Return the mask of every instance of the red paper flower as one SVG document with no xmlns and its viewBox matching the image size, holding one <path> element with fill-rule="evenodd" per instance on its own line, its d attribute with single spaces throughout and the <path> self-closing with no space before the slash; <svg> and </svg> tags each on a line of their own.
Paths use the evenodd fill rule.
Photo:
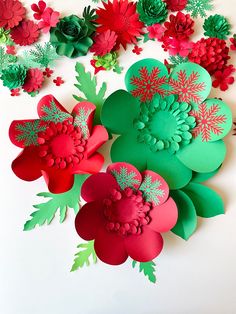
<svg viewBox="0 0 236 314">
<path fill-rule="evenodd" d="M 19 24 L 20 25 L 12 29 L 11 33 L 11 37 L 13 41 L 21 46 L 31 45 L 32 44 L 38 40 L 40 33 L 38 27 L 39 26 L 32 21 L 28 20 L 25 20 Z"/>
<path fill-rule="evenodd" d="M 64 79 L 63 81 L 61 77 L 55 77 L 57 78 L 53 80 L 53 84 L 54 82 L 56 86 L 60 86 L 60 85 L 64 84 Z"/>
<path fill-rule="evenodd" d="M 91 46 L 90 51 L 95 53 L 95 55 L 103 56 L 110 52 L 114 47 L 116 43 L 117 36 L 115 32 L 113 31 L 108 30 L 103 33 L 99 34 L 97 34 L 94 38 L 94 43 L 92 47 Z"/>
<path fill-rule="evenodd" d="M 230 58 L 229 53 L 229 49 L 226 44 L 225 40 L 223 40 L 216 38 L 202 38 L 197 42 L 193 44 L 192 51 L 188 56 L 189 60 L 190 61 L 198 64 L 205 68 L 211 75 L 215 73 L 216 71 L 224 69 L 227 64 L 227 63 Z"/>
<path fill-rule="evenodd" d="M 143 50 L 141 47 L 139 47 L 136 45 L 132 51 L 134 53 L 138 55 L 140 55 Z"/>
<path fill-rule="evenodd" d="M 49 78 L 49 76 L 50 78 L 53 73 L 53 70 L 49 68 L 45 68 L 45 72 L 44 70 L 43 75 Z"/>
<path fill-rule="evenodd" d="M 165 22 L 164 25 L 166 27 L 165 34 L 163 34 L 167 37 L 171 37 L 175 38 L 179 40 L 185 40 L 189 39 L 190 35 L 194 33 L 193 26 L 194 26 L 194 22 L 191 18 L 189 14 L 185 14 L 181 12 L 178 12 L 176 16 L 172 14 L 170 15 L 169 20 L 170 21 Z"/>
<path fill-rule="evenodd" d="M 41 20 L 38 25 L 40 29 L 41 29 L 43 33 L 46 33 L 50 31 L 51 27 L 55 27 L 59 21 L 60 12 L 54 11 L 50 8 L 47 8 L 44 12 L 41 17 L 42 18 L 42 22 Z"/>
<path fill-rule="evenodd" d="M 178 40 L 174 38 L 164 37 L 163 40 L 163 44 L 162 46 L 165 51 L 169 51 L 170 56 L 171 55 L 175 55 L 179 54 L 182 57 L 187 57 L 189 54 L 193 46 L 193 43 L 186 40 Z"/>
<path fill-rule="evenodd" d="M 14 89 L 12 89 L 11 92 L 11 96 L 15 97 L 13 96 L 19 96 L 20 94 L 20 89 L 18 88 Z"/>
<path fill-rule="evenodd" d="M 162 25 L 157 23 L 147 27 L 147 29 L 149 33 L 148 35 L 150 39 L 157 39 L 159 41 L 162 39 L 165 29 Z"/>
<path fill-rule="evenodd" d="M 10 29 L 16 26 L 22 21 L 25 16 L 26 11 L 21 2 L 17 0 L 0 0 L 0 28 L 4 27 L 6 29 Z"/>
<path fill-rule="evenodd" d="M 5 47 L 7 48 L 6 51 L 7 54 L 15 55 L 16 54 L 15 47 L 16 46 L 12 46 L 8 45 Z"/>
<path fill-rule="evenodd" d="M 236 70 L 233 65 L 229 65 L 228 67 L 224 68 L 224 70 L 220 71 L 216 71 L 214 74 L 214 78 L 215 78 L 212 83 L 213 87 L 218 88 L 216 87 L 220 87 L 221 91 L 225 91 L 230 87 L 228 86 L 233 84 L 235 80 L 233 76 L 232 75 Z"/>
<path fill-rule="evenodd" d="M 96 12 L 98 16 L 95 22 L 99 25 L 96 30 L 97 32 L 102 33 L 108 30 L 115 32 L 117 36 L 116 45 L 117 50 L 121 44 L 126 50 L 127 44 L 137 44 L 137 37 L 143 34 L 142 29 L 145 25 L 139 20 L 139 16 L 136 10 L 136 3 L 130 2 L 127 0 L 113 0 L 113 3 L 109 0 L 108 3 L 103 2 L 104 8 L 99 8 Z"/>
<path fill-rule="evenodd" d="M 27 73 L 26 78 L 23 87 L 22 85 L 23 90 L 29 93 L 37 91 L 42 87 L 42 84 L 44 80 L 43 72 L 40 69 L 36 68 L 32 68 L 27 71 Z"/>
<path fill-rule="evenodd" d="M 172 11 L 180 11 L 184 10 L 188 2 L 188 0 L 164 0 L 167 4 L 167 8 Z"/>
<path fill-rule="evenodd" d="M 236 36 L 231 38 L 230 37 L 231 46 L 230 44 L 230 49 L 234 51 L 236 51 Z"/>
<path fill-rule="evenodd" d="M 39 0 L 38 5 L 34 3 L 34 4 L 31 5 L 31 9 L 35 12 L 37 12 L 33 14 L 35 15 L 33 15 L 36 20 L 41 20 L 42 18 L 42 16 L 46 8 L 46 3 L 44 1 L 40 1 Z"/>
<path fill-rule="evenodd" d="M 163 240 L 160 233 L 169 231 L 176 223 L 178 214 L 176 205 L 172 198 L 169 198 L 169 189 L 167 184 L 162 177 L 155 173 L 147 170 L 141 173 L 132 165 L 125 163 L 116 163 L 109 166 L 106 173 L 101 173 L 90 176 L 84 183 L 81 191 L 81 195 L 87 204 L 82 207 L 76 217 L 75 224 L 76 229 L 79 236 L 86 240 L 95 240 L 94 246 L 97 256 L 104 262 L 113 265 L 123 264 L 129 256 L 133 259 L 140 262 L 147 262 L 157 257 L 161 252 L 163 245 Z"/>
<path fill-rule="evenodd" d="M 16 146 L 24 148 L 22 152 L 12 163 L 12 168 L 15 174 L 20 178 L 27 181 L 32 181 L 38 179 L 43 175 L 48 185 L 49 190 L 53 193 L 62 193 L 67 191 L 73 186 L 74 178 L 74 174 L 90 174 L 97 173 L 102 167 L 104 160 L 103 156 L 96 152 L 99 147 L 108 140 L 108 135 L 106 129 L 100 125 L 93 126 L 93 120 L 96 107 L 92 104 L 86 101 L 77 104 L 74 108 L 71 115 L 51 94 L 42 98 L 38 105 L 38 112 L 40 119 L 13 121 L 10 127 L 9 134 L 11 140 Z"/>
</svg>

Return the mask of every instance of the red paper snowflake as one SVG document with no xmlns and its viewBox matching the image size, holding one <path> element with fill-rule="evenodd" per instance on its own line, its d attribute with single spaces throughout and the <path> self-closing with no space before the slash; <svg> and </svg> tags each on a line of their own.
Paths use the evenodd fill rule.
<svg viewBox="0 0 236 314">
<path fill-rule="evenodd" d="M 170 78 L 169 83 L 169 84 L 172 88 L 172 90 L 168 93 L 171 94 L 177 94 L 179 97 L 179 101 L 187 102 L 192 101 L 196 103 L 200 103 L 202 102 L 202 98 L 201 97 L 198 93 L 204 90 L 205 86 L 205 83 L 201 82 L 202 83 L 197 83 L 199 76 L 198 72 L 192 72 L 190 76 L 188 78 L 185 70 L 183 71 L 181 70 L 177 73 L 178 77 L 176 81 L 174 78 Z"/>
<path fill-rule="evenodd" d="M 217 115 L 220 109 L 218 105 L 214 104 L 208 109 L 207 108 L 207 103 L 203 103 L 199 105 L 199 109 L 198 111 L 192 110 L 191 115 L 195 117 L 197 125 L 192 131 L 192 133 L 195 138 L 199 135 L 201 134 L 202 136 L 202 140 L 203 142 L 207 142 L 211 140 L 211 133 L 218 135 L 222 133 L 223 129 L 220 125 L 226 122 L 226 116 L 224 115 Z"/>
<path fill-rule="evenodd" d="M 159 94 L 163 96 L 165 92 L 164 87 L 163 89 L 163 84 L 165 84 L 167 79 L 165 76 L 161 77 L 158 77 L 160 71 L 158 67 L 154 67 L 151 72 L 150 75 L 147 68 L 148 67 L 141 67 L 139 71 L 140 77 L 132 76 L 130 83 L 135 86 L 138 87 L 131 91 L 131 94 L 135 97 L 139 97 L 141 102 L 151 101 L 154 95 L 158 93 Z"/>
</svg>

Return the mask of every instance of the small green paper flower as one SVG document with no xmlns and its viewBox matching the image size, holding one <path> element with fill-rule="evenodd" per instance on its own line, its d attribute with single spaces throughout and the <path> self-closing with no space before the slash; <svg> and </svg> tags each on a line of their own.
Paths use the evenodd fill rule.
<svg viewBox="0 0 236 314">
<path fill-rule="evenodd" d="M 9 67 L 3 70 L 2 73 L 1 79 L 3 80 L 3 85 L 9 88 L 10 90 L 13 89 L 17 88 L 23 85 L 26 75 L 27 71 L 25 67 L 23 65 L 17 64 L 12 64 L 14 65 L 9 65 Z"/>
<path fill-rule="evenodd" d="M 161 0 L 139 0 L 137 6 L 137 10 L 140 16 L 140 20 L 146 24 L 147 25 L 152 25 L 158 23 L 163 23 L 167 18 L 168 12 L 166 3 Z"/>
<path fill-rule="evenodd" d="M 10 30 L 5 30 L 4 28 L 0 28 L 0 44 L 8 44 L 6 43 L 10 42 L 9 36 L 10 32 Z"/>
<path fill-rule="evenodd" d="M 227 38 L 230 33 L 231 26 L 228 21 L 225 17 L 221 15 L 216 14 L 210 16 L 206 19 L 205 19 L 203 27 L 205 31 L 204 34 L 206 36 L 215 38 L 214 37 L 221 39 L 227 39 Z"/>
<path fill-rule="evenodd" d="M 115 67 L 118 63 L 117 59 L 118 57 L 117 53 L 115 52 L 111 52 L 113 53 L 109 53 L 103 56 L 94 56 L 94 60 L 96 60 L 95 66 L 98 67 L 102 67 L 106 69 L 106 70 L 110 70 Z"/>
</svg>

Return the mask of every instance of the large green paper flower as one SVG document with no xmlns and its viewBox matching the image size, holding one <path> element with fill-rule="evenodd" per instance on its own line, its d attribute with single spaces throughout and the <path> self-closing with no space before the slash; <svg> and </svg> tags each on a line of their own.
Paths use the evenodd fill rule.
<svg viewBox="0 0 236 314">
<path fill-rule="evenodd" d="M 51 28 L 50 35 L 50 41 L 52 45 L 56 47 L 56 50 L 59 55 L 64 55 L 70 58 L 74 58 L 86 55 L 93 42 L 91 38 L 90 39 L 91 33 L 87 23 L 85 19 L 82 19 L 75 15 L 70 15 L 60 20 L 56 27 Z"/>
<path fill-rule="evenodd" d="M 205 31 L 204 34 L 206 36 L 211 37 L 215 37 L 221 39 L 227 39 L 227 38 L 230 33 L 231 26 L 228 21 L 224 16 L 217 14 L 209 16 L 207 19 L 205 19 L 203 27 Z"/>
<path fill-rule="evenodd" d="M 161 0 L 139 0 L 137 4 L 137 10 L 140 16 L 140 20 L 146 24 L 147 25 L 152 25 L 158 23 L 163 23 L 167 18 L 168 13 L 167 6 L 165 2 Z"/>
<path fill-rule="evenodd" d="M 102 122 L 111 133 L 121 135 L 114 142 L 111 149 L 111 158 L 113 162 L 124 161 L 132 164 L 140 170 L 149 169 L 161 174 L 168 183 L 171 189 L 181 189 L 190 182 L 193 172 L 208 173 L 216 170 L 222 163 L 225 157 L 226 151 L 225 145 L 222 139 L 230 130 L 232 125 L 232 115 L 228 106 L 219 99 L 206 99 L 211 89 L 211 80 L 209 74 L 203 68 L 196 64 L 190 63 L 181 64 L 174 69 L 169 78 L 167 68 L 160 62 L 153 59 L 145 59 L 133 65 L 127 72 L 125 80 L 128 91 L 118 90 L 108 97 L 103 106 L 101 117 Z M 178 95 L 178 99 L 173 95 Z"/>
<path fill-rule="evenodd" d="M 19 87 L 23 85 L 26 75 L 27 71 L 25 67 L 23 65 L 17 64 L 12 64 L 14 65 L 9 65 L 7 68 L 2 70 L 2 73 L 1 80 L 3 80 L 3 85 L 7 87 L 11 90 Z"/>
</svg>

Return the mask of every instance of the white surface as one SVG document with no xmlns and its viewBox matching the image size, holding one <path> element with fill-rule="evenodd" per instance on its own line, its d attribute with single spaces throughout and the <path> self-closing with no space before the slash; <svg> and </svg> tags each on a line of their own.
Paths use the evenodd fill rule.
<svg viewBox="0 0 236 314">
<path fill-rule="evenodd" d="M 165 248 L 157 262 L 157 284 L 153 285 L 136 269 L 132 269 L 130 262 L 118 267 L 110 267 L 101 263 L 73 273 L 69 272 L 79 239 L 74 229 L 74 214 L 70 211 L 65 223 L 60 226 L 57 216 L 50 226 L 41 227 L 29 232 L 22 231 L 25 222 L 33 210 L 32 205 L 39 202 L 35 194 L 46 189 L 42 179 L 31 183 L 21 181 L 11 173 L 10 164 L 20 150 L 12 145 L 8 138 L 8 129 L 11 119 L 36 118 L 36 105 L 39 98 L 48 93 L 52 93 L 70 110 L 75 103 L 71 95 L 77 91 L 73 85 L 75 81 L 74 61 L 63 58 L 58 64 L 55 74 L 63 77 L 66 82 L 63 87 L 57 88 L 51 82 L 36 99 L 25 95 L 18 97 L 10 97 L 7 89 L 1 87 L 0 98 L 1 113 L 0 118 L 0 180 L 1 202 L 0 235 L 0 314 L 118 314 L 122 313 L 137 314 L 236 314 L 236 198 L 235 188 L 236 158 L 235 154 L 236 138 L 229 135 L 227 139 L 228 154 L 226 162 L 221 171 L 208 185 L 216 189 L 224 198 L 227 210 L 226 215 L 211 219 L 199 219 L 198 231 L 187 243 L 171 234 L 165 235 Z M 128 52 L 121 56 L 121 65 L 127 69 L 132 62 L 145 57 L 155 57 L 163 60 L 164 55 L 159 45 L 148 42 L 140 57 Z M 49 2 L 53 7 L 64 14 L 81 13 L 83 8 L 89 1 L 60 0 Z M 214 0 L 216 11 L 228 17 L 236 33 L 235 8 L 235 0 Z M 100 83 L 105 79 L 108 83 L 108 94 L 118 88 L 124 88 L 123 75 L 103 72 L 97 76 Z M 236 84 L 226 93 L 214 92 L 214 96 L 223 97 L 232 108 L 235 115 Z M 92 70 L 89 64 L 88 58 L 77 59 L 87 65 L 87 69 Z M 24 1 L 28 7 L 33 2 Z M 198 35 L 202 34 L 201 27 Z"/>
</svg>

